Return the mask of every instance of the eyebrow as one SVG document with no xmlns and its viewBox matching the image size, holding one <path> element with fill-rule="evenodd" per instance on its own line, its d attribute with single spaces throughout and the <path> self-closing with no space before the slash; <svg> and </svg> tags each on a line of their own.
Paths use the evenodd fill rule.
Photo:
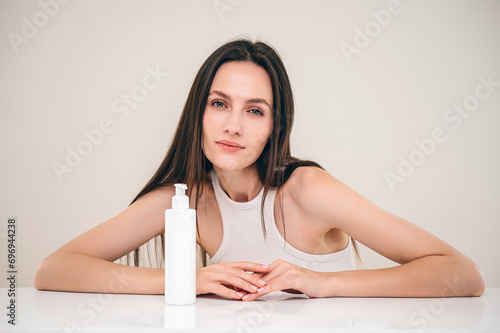
<svg viewBox="0 0 500 333">
<path fill-rule="evenodd" d="M 246 101 L 246 103 L 251 104 L 263 104 L 267 105 L 272 111 L 272 108 L 266 100 L 261 98 L 251 98 Z M 214 94 L 226 99 L 231 100 L 231 97 L 225 93 L 221 91 L 217 90 L 214 90 L 209 93 L 209 96 Z"/>
</svg>

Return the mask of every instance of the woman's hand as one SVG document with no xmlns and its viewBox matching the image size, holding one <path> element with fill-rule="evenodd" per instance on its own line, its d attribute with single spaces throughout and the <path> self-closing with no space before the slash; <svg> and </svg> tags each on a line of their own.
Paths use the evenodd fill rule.
<svg viewBox="0 0 500 333">
<path fill-rule="evenodd" d="M 260 279 L 260 274 L 264 274 L 268 271 L 269 267 L 264 265 L 248 262 L 222 262 L 204 267 L 197 270 L 196 283 L 197 295 L 202 294 L 213 293 L 218 295 L 236 299 L 242 299 L 246 294 L 256 293 L 258 289 L 266 285 L 265 281 Z M 253 272 L 257 274 L 251 274 Z"/>
<path fill-rule="evenodd" d="M 314 271 L 298 266 L 279 259 L 269 265 L 269 269 L 267 273 L 253 273 L 262 280 L 266 282 L 266 286 L 259 288 L 257 292 L 244 295 L 242 298 L 243 301 L 251 301 L 259 297 L 274 291 L 283 291 L 291 293 L 302 293 L 310 297 L 326 297 L 324 290 L 328 283 L 326 274 L 324 273 Z"/>
</svg>

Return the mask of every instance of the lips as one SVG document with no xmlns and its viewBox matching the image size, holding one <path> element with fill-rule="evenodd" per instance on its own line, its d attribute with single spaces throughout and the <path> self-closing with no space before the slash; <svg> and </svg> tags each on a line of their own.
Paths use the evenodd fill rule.
<svg viewBox="0 0 500 333">
<path fill-rule="evenodd" d="M 220 140 L 216 142 L 224 151 L 231 152 L 240 151 L 238 150 L 244 149 L 244 147 L 237 143 L 229 140 Z"/>
<path fill-rule="evenodd" d="M 228 140 L 221 140 L 217 141 L 218 144 L 222 144 L 233 147 L 239 148 L 243 148 L 242 146 L 235 142 Z"/>
</svg>

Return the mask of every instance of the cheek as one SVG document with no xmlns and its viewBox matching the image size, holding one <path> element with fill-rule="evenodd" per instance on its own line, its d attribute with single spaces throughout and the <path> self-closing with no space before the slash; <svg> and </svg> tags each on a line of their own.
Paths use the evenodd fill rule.
<svg viewBox="0 0 500 333">
<path fill-rule="evenodd" d="M 271 126 L 267 127 L 260 127 L 256 137 L 257 137 L 258 144 L 264 146 L 266 143 L 273 129 L 271 124 Z"/>
<path fill-rule="evenodd" d="M 204 115 L 202 122 L 201 144 L 201 148 L 204 153 L 207 154 L 206 148 L 208 147 L 207 144 L 207 139 L 208 141 L 210 137 L 210 133 L 208 130 L 209 126 L 208 128 L 206 121 L 205 122 L 205 117 Z"/>
<path fill-rule="evenodd" d="M 206 111 L 205 112 L 202 119 L 202 142 L 206 140 L 209 136 L 210 138 L 210 130 L 212 127 L 212 122 L 209 115 L 208 115 Z"/>
<path fill-rule="evenodd" d="M 217 116 L 217 114 L 208 110 L 207 109 L 204 113 L 202 120 L 202 130 L 209 135 L 217 130 L 218 127 L 220 127 L 220 120 Z"/>
</svg>

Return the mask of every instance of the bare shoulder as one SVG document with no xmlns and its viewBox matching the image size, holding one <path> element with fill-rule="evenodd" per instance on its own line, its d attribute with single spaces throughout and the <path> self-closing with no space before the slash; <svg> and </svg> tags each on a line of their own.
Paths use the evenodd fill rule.
<svg viewBox="0 0 500 333">
<path fill-rule="evenodd" d="M 337 220 L 338 216 L 345 210 L 350 210 L 352 205 L 352 200 L 356 198 L 358 194 L 342 182 L 326 171 L 316 167 L 299 167 L 292 174 L 283 189 L 283 196 L 288 198 L 304 215 L 313 218 L 317 221 L 322 221 L 328 224 L 328 227 L 335 228 L 341 227 Z"/>
<path fill-rule="evenodd" d="M 142 206 L 145 208 L 156 210 L 154 209 L 160 209 L 160 208 L 164 210 L 170 208 L 171 208 L 171 198 L 175 195 L 175 190 L 173 185 L 169 185 L 165 186 L 159 186 L 143 195 L 135 201 L 133 205 Z"/>
<path fill-rule="evenodd" d="M 143 228 L 148 229 L 150 234 L 153 235 L 163 232 L 164 228 L 164 218 L 165 210 L 172 208 L 172 198 L 175 193 L 175 190 L 173 186 L 159 186 L 144 194 L 134 202 L 121 214 L 117 217 L 122 217 L 131 222 L 134 221 L 141 224 Z"/>
<path fill-rule="evenodd" d="M 135 205 L 147 210 L 152 211 L 152 210 L 161 212 L 163 214 L 164 210 L 172 208 L 172 198 L 175 194 L 175 187 L 172 185 L 165 185 L 163 186 L 159 186 L 143 195 L 138 199 L 131 206 Z M 204 209 L 208 205 L 215 203 L 215 195 L 210 185 L 202 187 L 202 192 L 198 195 L 195 188 L 189 195 L 190 207 L 194 209 L 197 205 L 198 209 Z M 198 202 L 195 201 L 198 197 Z"/>
<path fill-rule="evenodd" d="M 292 174 L 285 185 L 286 187 L 285 191 L 291 195 L 296 202 L 309 203 L 317 200 L 319 196 L 323 194 L 326 190 L 330 191 L 342 183 L 326 171 L 320 168 L 307 166 L 305 167 L 298 167 Z"/>
<path fill-rule="evenodd" d="M 315 181 L 321 178 L 332 177 L 329 173 L 322 169 L 317 167 L 311 166 L 301 166 L 294 170 L 292 174 L 289 179 L 292 183 L 312 181 Z"/>
</svg>

